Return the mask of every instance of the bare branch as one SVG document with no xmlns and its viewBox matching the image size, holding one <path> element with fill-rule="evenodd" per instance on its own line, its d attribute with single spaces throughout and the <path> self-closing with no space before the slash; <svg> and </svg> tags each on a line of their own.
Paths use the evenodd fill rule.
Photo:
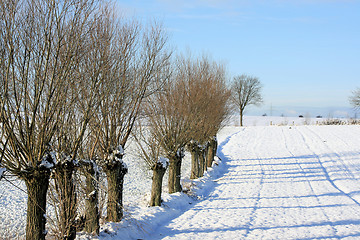
<svg viewBox="0 0 360 240">
<path fill-rule="evenodd" d="M 352 92 L 352 94 L 349 99 L 350 102 L 353 107 L 358 110 L 359 108 L 360 110 L 360 88 L 357 89 Z"/>
<path fill-rule="evenodd" d="M 262 86 L 258 78 L 245 75 L 242 75 L 234 77 L 231 87 L 232 94 L 231 95 L 231 100 L 234 105 L 239 109 L 240 115 L 240 125 L 243 126 L 242 120 L 244 111 L 247 106 L 254 105 L 260 105 L 263 101 L 261 93 Z"/>
</svg>

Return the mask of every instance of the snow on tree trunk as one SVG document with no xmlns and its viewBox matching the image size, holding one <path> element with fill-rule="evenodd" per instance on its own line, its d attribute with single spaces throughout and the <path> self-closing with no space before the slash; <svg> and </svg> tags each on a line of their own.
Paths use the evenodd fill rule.
<svg viewBox="0 0 360 240">
<path fill-rule="evenodd" d="M 82 164 L 86 179 L 85 194 L 86 198 L 85 199 L 85 231 L 90 234 L 95 235 L 99 235 L 99 230 L 100 228 L 99 223 L 100 215 L 99 217 L 98 198 L 98 193 L 99 189 L 98 185 L 99 179 L 99 173 L 95 162 L 89 161 Z"/>
<path fill-rule="evenodd" d="M 50 169 L 36 169 L 30 172 L 29 172 L 22 176 L 22 179 L 24 179 L 26 184 L 28 196 L 27 205 L 27 211 L 26 234 L 26 240 L 44 240 L 47 232 L 45 229 L 46 219 L 46 197 L 49 184 L 50 173 Z"/>
<path fill-rule="evenodd" d="M 162 187 L 163 177 L 166 171 L 169 161 L 162 158 L 160 158 L 160 161 L 156 162 L 156 163 L 152 168 L 153 171 L 152 184 L 151 194 L 149 206 L 161 206 L 161 199 Z"/>
<path fill-rule="evenodd" d="M 177 153 L 169 158 L 169 164 L 170 162 L 169 169 L 169 174 L 168 183 L 169 193 L 181 192 L 182 191 L 181 182 L 180 184 L 181 176 L 181 164 L 182 158 L 181 154 L 179 154 Z"/>
<path fill-rule="evenodd" d="M 127 167 L 122 160 L 123 152 L 114 151 L 107 160 L 103 168 L 107 176 L 108 191 L 107 212 L 107 221 L 114 222 L 120 222 L 123 216 L 123 189 L 124 177 L 128 171 Z"/>
</svg>

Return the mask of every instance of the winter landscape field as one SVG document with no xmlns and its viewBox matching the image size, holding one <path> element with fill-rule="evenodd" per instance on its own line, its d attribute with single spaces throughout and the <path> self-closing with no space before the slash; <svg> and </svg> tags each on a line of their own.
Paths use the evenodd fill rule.
<svg viewBox="0 0 360 240">
<path fill-rule="evenodd" d="M 166 194 L 166 178 L 165 182 L 162 207 L 147 207 L 151 184 L 151 173 L 136 157 L 134 148 L 130 143 L 125 160 L 130 170 L 125 179 L 125 217 L 121 223 L 107 223 L 102 225 L 100 236 L 93 238 L 79 233 L 78 239 L 105 239 L 109 240 L 120 239 L 360 239 L 360 125 L 348 125 L 334 126 L 316 125 L 316 119 L 307 119 L 291 118 L 249 117 L 245 119 L 246 127 L 228 126 L 222 129 L 218 136 L 219 143 L 217 164 L 207 172 L 203 178 L 190 181 L 190 157 L 186 156 L 182 164 L 183 187 L 187 193 Z M 23 239 L 26 219 L 26 189 L 23 183 L 14 181 L 10 183 L 3 179 L 0 183 L 0 239 Z"/>
</svg>

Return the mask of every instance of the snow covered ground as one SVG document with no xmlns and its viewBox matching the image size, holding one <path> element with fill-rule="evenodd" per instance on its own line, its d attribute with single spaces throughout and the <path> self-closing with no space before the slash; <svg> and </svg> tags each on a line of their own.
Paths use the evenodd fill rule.
<svg viewBox="0 0 360 240">
<path fill-rule="evenodd" d="M 129 154 L 127 161 L 130 170 L 125 181 L 125 219 L 120 223 L 108 223 L 102 226 L 102 231 L 99 237 L 91 239 L 113 240 L 118 239 L 360 239 L 360 126 L 325 126 L 303 125 L 305 119 L 293 119 L 259 117 L 245 119 L 246 128 L 236 127 L 225 127 L 218 136 L 220 144 L 218 154 L 221 160 L 201 179 L 194 181 L 188 180 L 190 163 L 188 155 L 183 161 L 183 187 L 192 189 L 189 195 L 183 193 L 163 195 L 164 202 L 162 207 L 147 207 L 146 203 L 151 185 L 150 173 L 144 168 L 135 168 L 137 159 Z M 0 184 L 0 239 L 8 237 L 16 238 L 24 233 L 26 194 L 2 180 Z M 78 239 L 88 239 L 91 237 L 79 234 Z M 128 152 L 134 151 L 129 147 Z"/>
<path fill-rule="evenodd" d="M 232 135 L 221 145 L 220 150 L 224 163 L 225 173 L 223 177 L 219 179 L 210 194 L 173 220 L 157 229 L 148 239 L 360 239 L 360 149 L 359 142 L 360 126 L 302 126 L 300 127 L 260 127 L 244 128 Z"/>
</svg>

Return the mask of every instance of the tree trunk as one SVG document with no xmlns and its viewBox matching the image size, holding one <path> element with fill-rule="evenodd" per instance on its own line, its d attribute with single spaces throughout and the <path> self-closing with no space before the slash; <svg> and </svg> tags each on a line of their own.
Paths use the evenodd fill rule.
<svg viewBox="0 0 360 240">
<path fill-rule="evenodd" d="M 168 183 L 169 193 L 181 192 L 182 191 L 181 182 L 180 184 L 181 176 L 181 166 L 182 156 L 179 156 L 178 154 L 174 154 L 176 155 L 169 157 L 170 164 L 169 167 L 169 174 Z"/>
<path fill-rule="evenodd" d="M 240 109 L 240 125 L 242 128 L 243 124 L 243 110 Z"/>
<path fill-rule="evenodd" d="M 216 155 L 217 147 L 217 141 L 216 136 L 215 136 L 210 139 L 207 151 L 207 159 L 206 157 L 207 163 L 207 167 L 212 167 L 212 164 Z"/>
<path fill-rule="evenodd" d="M 46 197 L 49 184 L 50 173 L 50 169 L 45 169 L 41 170 L 37 169 L 27 174 L 21 178 L 24 179 L 26 184 L 28 196 L 27 205 L 27 212 L 26 235 L 26 240 L 44 240 L 47 232 L 45 229 L 46 219 Z"/>
<path fill-rule="evenodd" d="M 65 161 L 56 164 L 55 173 L 54 172 L 56 190 L 58 195 L 59 203 L 59 215 L 60 219 L 59 226 L 60 238 L 64 240 L 74 240 L 76 236 L 76 222 L 75 224 L 77 206 L 76 195 L 76 191 L 74 183 L 73 175 L 75 171 L 75 166 L 73 161 L 69 161 L 65 160 Z"/>
<path fill-rule="evenodd" d="M 209 148 L 209 143 L 207 142 L 203 149 L 204 165 L 203 169 L 205 173 L 207 170 L 207 156 Z"/>
<path fill-rule="evenodd" d="M 198 144 L 197 142 L 193 142 L 189 144 L 188 147 L 191 154 L 191 174 L 190 179 L 195 179 L 199 178 L 199 165 L 200 167 L 199 158 L 199 149 Z"/>
<path fill-rule="evenodd" d="M 99 174 L 96 168 L 96 163 L 92 161 L 88 161 L 90 162 L 83 163 L 83 169 L 85 173 L 86 180 L 85 193 L 86 196 L 85 201 L 85 231 L 90 234 L 95 235 L 99 235 L 99 230 L 100 228 L 99 223 L 100 215 L 99 217 L 98 200 L 98 193 L 99 189 L 98 185 L 99 179 Z"/>
<path fill-rule="evenodd" d="M 120 222 L 123 216 L 123 187 L 124 177 L 128 170 L 121 158 L 107 162 L 104 168 L 104 170 L 107 176 L 108 191 L 107 212 L 107 221 L 114 222 Z"/>
<path fill-rule="evenodd" d="M 153 167 L 152 170 L 153 170 L 152 185 L 151 195 L 150 202 L 150 206 L 161 206 L 161 199 L 162 187 L 163 177 L 166 171 L 162 163 L 157 162 Z"/>
<path fill-rule="evenodd" d="M 205 149 L 202 145 L 199 149 L 199 177 L 203 177 L 204 176 L 205 164 Z"/>
</svg>

